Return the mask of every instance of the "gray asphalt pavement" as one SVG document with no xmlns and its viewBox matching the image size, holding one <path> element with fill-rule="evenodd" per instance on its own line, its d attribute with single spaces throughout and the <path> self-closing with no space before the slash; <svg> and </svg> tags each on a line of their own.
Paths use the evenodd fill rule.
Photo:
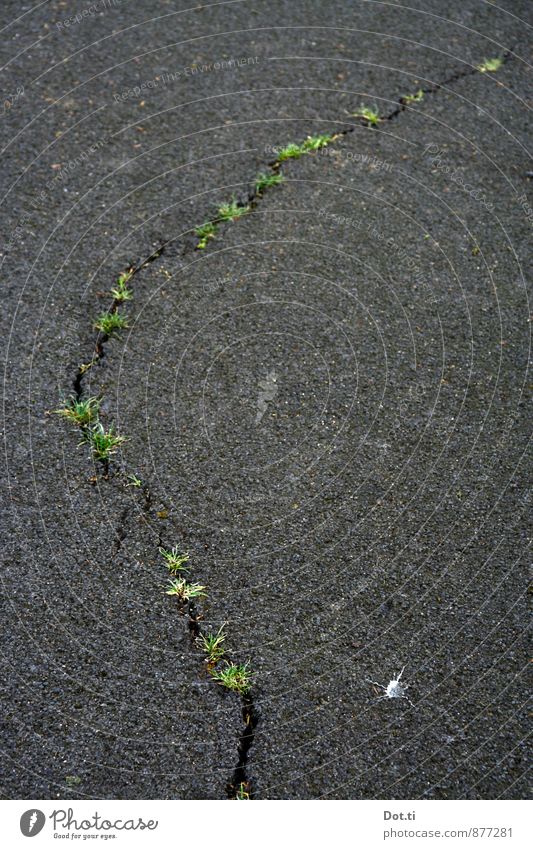
<svg viewBox="0 0 533 849">
<path fill-rule="evenodd" d="M 527 276 L 533 207 L 529 141 L 531 97 L 531 7 L 525 0 L 387 3 L 241 0 L 196 6 L 162 0 L 41 3 L 30 9 L 8 0 L 2 5 L 1 229 L 4 471 L 2 477 L 2 798 L 234 798 L 239 791 L 253 799 L 526 798 L 530 389 L 530 311 Z M 109 464 L 94 461 L 80 431 L 52 412 L 71 395 L 101 398 L 100 421 L 127 438 Z M 250 664 L 252 687 L 244 696 L 216 684 L 202 656 L 197 635 L 223 627 L 230 662 Z M 207 595 L 187 609 L 165 594 L 166 571 L 159 547 L 190 552 L 190 580 L 205 586 Z M 118 306 L 109 291 L 128 268 L 132 298 L 118 307 L 129 326 L 107 338 L 93 328 L 97 315 Z M 232 198 L 248 212 L 223 223 L 200 251 L 195 230 Z M 281 148 L 326 135 L 321 149 L 278 163 Z M 405 698 L 387 698 L 383 688 L 404 668 Z M 283 182 L 257 193 L 258 174 L 283 175 Z M 364 106 L 377 115 L 374 127 L 361 116 Z"/>
</svg>

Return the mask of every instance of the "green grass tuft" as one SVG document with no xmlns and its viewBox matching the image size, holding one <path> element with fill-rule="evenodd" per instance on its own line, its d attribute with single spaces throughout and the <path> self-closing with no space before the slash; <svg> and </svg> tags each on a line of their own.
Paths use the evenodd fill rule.
<svg viewBox="0 0 533 849">
<path fill-rule="evenodd" d="M 323 134 L 316 136 L 310 136 L 302 143 L 301 148 L 303 153 L 313 152 L 327 146 L 335 137 L 331 135 Z"/>
<path fill-rule="evenodd" d="M 411 94 L 403 96 L 401 100 L 404 104 L 408 105 L 422 101 L 424 96 L 424 91 L 420 88 L 415 94 Z"/>
<path fill-rule="evenodd" d="M 247 782 L 241 782 L 238 787 L 235 798 L 238 800 L 250 800 L 249 786 Z"/>
<path fill-rule="evenodd" d="M 223 669 L 212 669 L 211 674 L 213 680 L 230 690 L 243 694 L 247 694 L 251 688 L 252 680 L 252 675 L 248 668 L 248 664 L 232 664 L 228 663 Z"/>
<path fill-rule="evenodd" d="M 368 126 L 377 126 L 381 119 L 378 112 L 374 109 L 361 105 L 360 109 L 357 112 L 353 113 L 353 117 L 357 117 L 362 119 L 366 121 Z"/>
<path fill-rule="evenodd" d="M 176 545 L 175 547 L 169 550 L 162 548 L 158 550 L 163 557 L 170 574 L 176 574 L 183 571 L 188 571 L 188 567 L 185 565 L 190 561 L 190 557 L 189 553 L 181 553 Z"/>
<path fill-rule="evenodd" d="M 95 397 L 91 397 L 85 400 L 77 400 L 73 398 L 66 400 L 63 407 L 53 411 L 81 427 L 86 426 L 97 420 L 101 401 Z"/>
<path fill-rule="evenodd" d="M 218 219 L 224 221 L 232 221 L 241 217 L 250 211 L 250 205 L 239 205 L 236 199 L 232 198 L 230 202 L 222 204 L 218 210 Z"/>
<path fill-rule="evenodd" d="M 209 220 L 203 224 L 195 229 L 195 232 L 199 239 L 199 240 L 196 246 L 197 249 L 204 249 L 211 238 L 214 238 L 217 229 L 215 224 Z"/>
<path fill-rule="evenodd" d="M 128 282 L 132 276 L 133 271 L 131 270 L 120 275 L 117 280 L 115 288 L 111 289 L 111 294 L 116 302 L 122 302 L 133 299 L 133 292 L 127 286 Z"/>
<path fill-rule="evenodd" d="M 503 58 L 499 57 L 496 57 L 491 59 L 485 59 L 483 63 L 482 63 L 477 66 L 477 70 L 482 73 L 491 72 L 495 72 L 500 69 L 503 64 Z"/>
<path fill-rule="evenodd" d="M 282 162 L 289 159 L 293 159 L 301 157 L 304 153 L 302 146 L 294 143 L 290 143 L 279 151 L 277 157 L 277 162 Z"/>
<path fill-rule="evenodd" d="M 106 335 L 109 335 L 115 331 L 128 327 L 128 322 L 126 317 L 116 311 L 102 314 L 96 320 L 93 327 Z"/>
<path fill-rule="evenodd" d="M 257 178 L 255 184 L 255 191 L 259 196 L 266 189 L 284 182 L 285 179 L 283 175 L 279 173 L 275 174 L 269 174 L 261 173 Z"/>
<path fill-rule="evenodd" d="M 168 595 L 177 597 L 178 601 L 184 602 L 196 598 L 206 596 L 205 591 L 206 587 L 199 584 L 189 583 L 183 578 L 169 580 L 169 587 L 164 593 Z"/>
<path fill-rule="evenodd" d="M 113 425 L 106 431 L 102 423 L 98 422 L 93 426 L 88 428 L 82 441 L 80 444 L 89 444 L 92 448 L 94 459 L 104 461 L 108 460 L 110 456 L 116 452 L 120 445 L 124 443 L 127 438 L 116 433 Z"/>
<path fill-rule="evenodd" d="M 224 626 L 223 624 L 216 634 L 203 634 L 197 639 L 206 655 L 206 659 L 209 665 L 214 665 L 221 660 L 225 653 L 224 644 L 226 636 L 223 630 Z"/>
</svg>

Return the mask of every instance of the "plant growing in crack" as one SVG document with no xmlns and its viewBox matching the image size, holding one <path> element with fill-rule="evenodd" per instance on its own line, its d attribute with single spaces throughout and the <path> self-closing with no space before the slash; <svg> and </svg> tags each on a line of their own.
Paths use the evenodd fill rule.
<svg viewBox="0 0 533 849">
<path fill-rule="evenodd" d="M 107 336 L 111 335 L 113 332 L 129 327 L 127 318 L 117 311 L 102 313 L 94 322 L 94 328 Z"/>
<path fill-rule="evenodd" d="M 282 162 L 291 159 L 296 159 L 308 153 L 314 152 L 326 146 L 337 138 L 338 135 L 323 134 L 315 136 L 309 136 L 300 144 L 290 143 L 280 150 L 277 155 L 276 164 L 278 165 Z"/>
<path fill-rule="evenodd" d="M 303 152 L 302 146 L 295 143 L 290 143 L 279 151 L 277 157 L 276 162 L 280 163 L 287 160 L 292 159 L 298 158 L 303 155 L 304 151 Z"/>
<path fill-rule="evenodd" d="M 224 643 L 226 639 L 226 635 L 223 630 L 226 623 L 224 623 L 216 634 L 211 633 L 207 634 L 201 634 L 198 640 L 198 642 L 205 654 L 207 663 L 209 668 L 214 666 L 224 657 L 225 653 Z"/>
<path fill-rule="evenodd" d="M 242 664 L 233 664 L 226 661 L 226 666 L 221 669 L 215 668 L 211 670 L 211 675 L 214 681 L 228 689 L 243 695 L 249 694 L 252 683 L 252 674 L 248 667 L 248 663 Z"/>
<path fill-rule="evenodd" d="M 195 583 L 189 583 L 183 578 L 178 578 L 169 581 L 169 586 L 165 593 L 170 596 L 175 596 L 179 602 L 187 602 L 193 599 L 207 596 L 206 595 L 205 586 Z"/>
<path fill-rule="evenodd" d="M 249 204 L 243 205 L 238 203 L 234 196 L 231 201 L 223 204 L 218 208 L 218 219 L 222 221 L 232 221 L 237 219 L 248 213 L 251 208 Z"/>
<path fill-rule="evenodd" d="M 53 411 L 55 413 L 65 418 L 80 427 L 84 427 L 92 423 L 97 421 L 101 399 L 94 397 L 90 397 L 84 400 L 79 400 L 75 398 L 71 398 L 66 400 L 63 407 Z"/>
<path fill-rule="evenodd" d="M 170 574 L 175 575 L 184 571 L 189 571 L 189 567 L 185 565 L 190 561 L 190 556 L 188 552 L 184 553 L 180 552 L 178 547 L 176 546 L 169 550 L 163 548 L 159 548 L 159 551 L 163 558 Z"/>
<path fill-rule="evenodd" d="M 255 193 L 258 195 L 262 195 L 265 189 L 278 185 L 286 180 L 281 173 L 266 174 L 268 173 L 262 173 L 258 175 L 255 184 Z"/>
<path fill-rule="evenodd" d="M 486 59 L 481 63 L 477 66 L 477 70 L 482 73 L 490 72 L 494 72 L 498 71 L 503 64 L 503 57 L 496 57 L 491 59 Z"/>
<path fill-rule="evenodd" d="M 236 792 L 235 799 L 238 800 L 250 800 L 249 786 L 248 782 L 240 782 Z"/>
<path fill-rule="evenodd" d="M 411 105 L 409 104 L 417 103 L 422 101 L 424 97 L 424 92 L 421 88 L 414 94 L 410 94 L 406 95 L 401 98 L 401 102 L 406 105 Z"/>
<path fill-rule="evenodd" d="M 307 137 L 301 146 L 303 153 L 313 152 L 327 146 L 330 143 L 337 138 L 337 135 L 321 134 L 323 135 L 311 136 Z"/>
<path fill-rule="evenodd" d="M 121 303 L 125 301 L 133 299 L 133 292 L 127 285 L 133 274 L 133 268 L 128 271 L 122 274 L 118 277 L 115 288 L 112 288 L 110 293 L 116 302 Z"/>
<path fill-rule="evenodd" d="M 126 437 L 118 434 L 115 430 L 113 425 L 106 431 L 102 423 L 98 421 L 96 424 L 86 429 L 84 437 L 79 445 L 89 444 L 92 450 L 94 459 L 97 460 L 107 462 L 110 458 L 126 440 Z"/>
<path fill-rule="evenodd" d="M 140 478 L 136 475 L 132 473 L 127 475 L 128 482 L 125 487 L 132 487 L 139 488 L 142 486 L 142 482 Z"/>
<path fill-rule="evenodd" d="M 379 114 L 376 109 L 372 109 L 362 104 L 360 108 L 357 112 L 352 113 L 352 117 L 360 118 L 366 122 L 367 126 L 372 127 L 377 126 L 382 119 L 380 118 Z"/>
<path fill-rule="evenodd" d="M 208 221 L 196 228 L 195 232 L 199 240 L 196 246 L 196 249 L 204 249 L 210 239 L 214 238 L 217 230 L 216 224 L 210 221 Z"/>
</svg>

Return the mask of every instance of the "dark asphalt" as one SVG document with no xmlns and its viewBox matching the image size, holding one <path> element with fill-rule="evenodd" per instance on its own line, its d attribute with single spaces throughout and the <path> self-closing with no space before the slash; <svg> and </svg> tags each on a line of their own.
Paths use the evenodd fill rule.
<svg viewBox="0 0 533 849">
<path fill-rule="evenodd" d="M 157 547 L 179 545 L 191 553 L 194 579 L 209 588 L 200 610 L 202 628 L 226 626 L 232 657 L 254 669 L 253 701 L 258 720 L 243 773 L 254 799 L 363 798 L 526 798 L 527 679 L 528 483 L 530 314 L 526 278 L 533 203 L 528 139 L 531 86 L 528 2 L 410 2 L 410 8 L 370 2 L 232 2 L 188 9 L 186 2 L 115 2 L 82 16 L 91 4 L 48 2 L 28 12 L 10 0 L 2 6 L 3 75 L 1 249 L 5 359 L 2 595 L 2 798 L 227 798 L 244 729 L 241 699 L 211 682 L 184 615 L 163 592 L 165 573 Z M 81 381 L 84 395 L 102 394 L 102 419 L 129 437 L 107 479 L 96 469 L 77 432 L 51 413 L 72 390 L 79 364 L 90 360 L 95 340 L 92 321 L 110 305 L 109 290 L 122 270 L 141 263 L 163 245 L 163 251 L 133 277 L 128 329 L 105 343 L 103 359 Z M 264 193 L 241 220 L 223 225 L 204 252 L 196 251 L 193 230 L 233 195 L 245 202 L 256 176 L 276 157 L 272 150 L 311 134 L 345 132 L 324 151 L 282 165 L 285 183 Z M 386 685 L 403 666 L 410 700 L 382 699 L 370 680 Z M 363 104 L 375 107 L 384 119 L 372 130 L 350 116 Z M 483 60 L 506 54 L 496 74 L 474 70 Z M 402 95 L 427 90 L 423 100 L 398 111 Z M 126 487 L 121 468 L 142 478 L 143 489 Z M 238 68 L 214 68 L 230 58 L 245 60 Z"/>
</svg>

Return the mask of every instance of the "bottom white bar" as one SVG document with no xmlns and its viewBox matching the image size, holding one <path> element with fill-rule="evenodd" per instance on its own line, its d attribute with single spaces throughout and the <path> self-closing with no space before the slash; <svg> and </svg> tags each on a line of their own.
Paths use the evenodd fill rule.
<svg viewBox="0 0 533 849">
<path fill-rule="evenodd" d="M 27 800 L 0 802 L 3 846 L 33 846 L 38 847 L 84 845 L 131 847 L 202 845 L 209 840 L 219 849 L 223 849 L 260 840 L 261 845 L 308 847 L 421 847 L 471 846 L 522 849 L 533 844 L 528 839 L 527 815 L 529 802 L 515 801 L 251 801 L 100 801 Z"/>
</svg>

